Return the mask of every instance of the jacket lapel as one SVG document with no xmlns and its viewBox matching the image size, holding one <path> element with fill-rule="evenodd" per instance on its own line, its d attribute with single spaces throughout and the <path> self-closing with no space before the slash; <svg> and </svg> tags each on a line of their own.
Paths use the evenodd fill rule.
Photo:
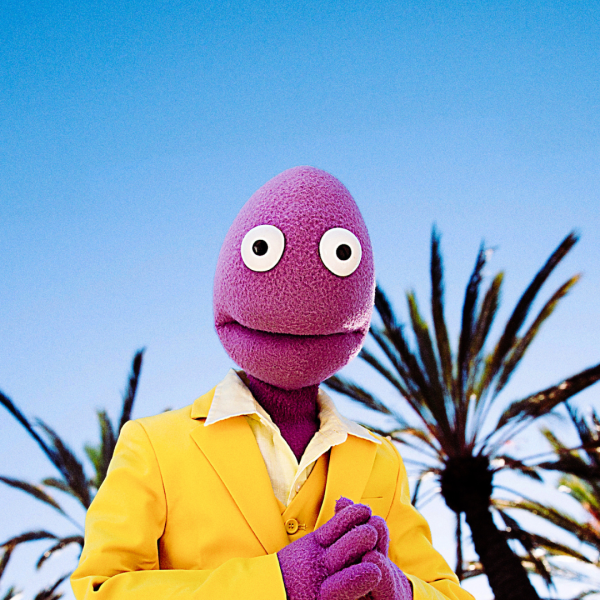
<svg viewBox="0 0 600 600">
<path fill-rule="evenodd" d="M 336 501 L 342 496 L 350 499 L 355 503 L 359 503 L 371 473 L 377 449 L 377 444 L 349 434 L 347 440 L 342 444 L 332 447 L 331 452 L 325 493 L 321 509 L 315 527 L 318 528 L 334 516 Z"/>
<path fill-rule="evenodd" d="M 289 543 L 281 515 L 263 459 L 253 434 L 245 418 L 241 416 L 222 420 L 205 428 L 203 420 L 191 431 L 191 436 L 221 479 L 248 523 L 267 553 L 275 553 Z M 191 416 L 195 418 L 206 417 L 214 389 L 194 403 Z"/>
</svg>

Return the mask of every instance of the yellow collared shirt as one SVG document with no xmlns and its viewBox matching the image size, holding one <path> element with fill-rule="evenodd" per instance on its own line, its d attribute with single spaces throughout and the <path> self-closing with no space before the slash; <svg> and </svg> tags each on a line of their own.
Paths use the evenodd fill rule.
<svg viewBox="0 0 600 600">
<path fill-rule="evenodd" d="M 322 389 L 318 389 L 318 396 L 320 427 L 318 432 L 313 436 L 299 462 L 278 428 L 264 409 L 260 406 L 236 371 L 231 369 L 221 383 L 217 385 L 211 407 L 205 422 L 206 427 L 225 419 L 244 415 L 252 430 L 265 463 L 276 498 L 286 506 L 291 502 L 309 476 L 318 458 L 335 446 L 345 442 L 349 434 L 379 444 L 380 440 L 373 436 L 363 427 L 343 417 L 337 410 L 332 400 Z"/>
</svg>

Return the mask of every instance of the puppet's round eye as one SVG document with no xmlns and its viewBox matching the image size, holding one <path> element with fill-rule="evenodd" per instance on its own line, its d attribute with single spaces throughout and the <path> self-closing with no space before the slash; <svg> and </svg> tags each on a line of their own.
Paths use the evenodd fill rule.
<svg viewBox="0 0 600 600">
<path fill-rule="evenodd" d="M 332 228 L 324 233 L 320 241 L 319 248 L 319 253 L 322 261 L 326 268 L 334 274 L 341 277 L 346 277 L 353 273 L 359 265 L 362 257 L 362 251 L 360 243 L 357 237 L 351 232 L 342 228 Z"/>
<path fill-rule="evenodd" d="M 262 272 L 268 271 L 275 267 L 281 258 L 285 245 L 285 238 L 283 233 L 277 227 L 270 225 L 260 225 L 247 232 L 243 239 L 241 246 L 241 256 L 246 266 L 253 271 Z"/>
</svg>

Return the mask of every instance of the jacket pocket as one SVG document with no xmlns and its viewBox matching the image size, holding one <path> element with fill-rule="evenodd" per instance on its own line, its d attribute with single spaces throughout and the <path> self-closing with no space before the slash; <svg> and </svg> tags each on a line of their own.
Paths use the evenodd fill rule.
<svg viewBox="0 0 600 600">
<path fill-rule="evenodd" d="M 386 518 L 389 506 L 389 500 L 381 496 L 370 496 L 361 498 L 360 503 L 367 505 L 371 508 L 373 514 Z"/>
</svg>

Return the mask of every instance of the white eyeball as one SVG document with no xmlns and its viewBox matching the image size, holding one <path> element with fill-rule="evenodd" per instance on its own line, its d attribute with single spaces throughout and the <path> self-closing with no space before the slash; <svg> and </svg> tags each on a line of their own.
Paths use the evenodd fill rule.
<svg viewBox="0 0 600 600">
<path fill-rule="evenodd" d="M 285 238 L 283 233 L 277 227 L 270 225 L 260 225 L 247 232 L 242 241 L 241 248 L 241 256 L 246 266 L 250 269 L 257 272 L 262 272 L 269 271 L 277 265 L 282 256 L 285 246 Z"/>
<path fill-rule="evenodd" d="M 324 233 L 319 244 L 319 253 L 322 261 L 326 268 L 334 274 L 341 277 L 347 277 L 355 271 L 360 263 L 362 255 L 362 251 L 360 243 L 357 237 L 351 232 L 343 228 L 332 228 Z"/>
</svg>

